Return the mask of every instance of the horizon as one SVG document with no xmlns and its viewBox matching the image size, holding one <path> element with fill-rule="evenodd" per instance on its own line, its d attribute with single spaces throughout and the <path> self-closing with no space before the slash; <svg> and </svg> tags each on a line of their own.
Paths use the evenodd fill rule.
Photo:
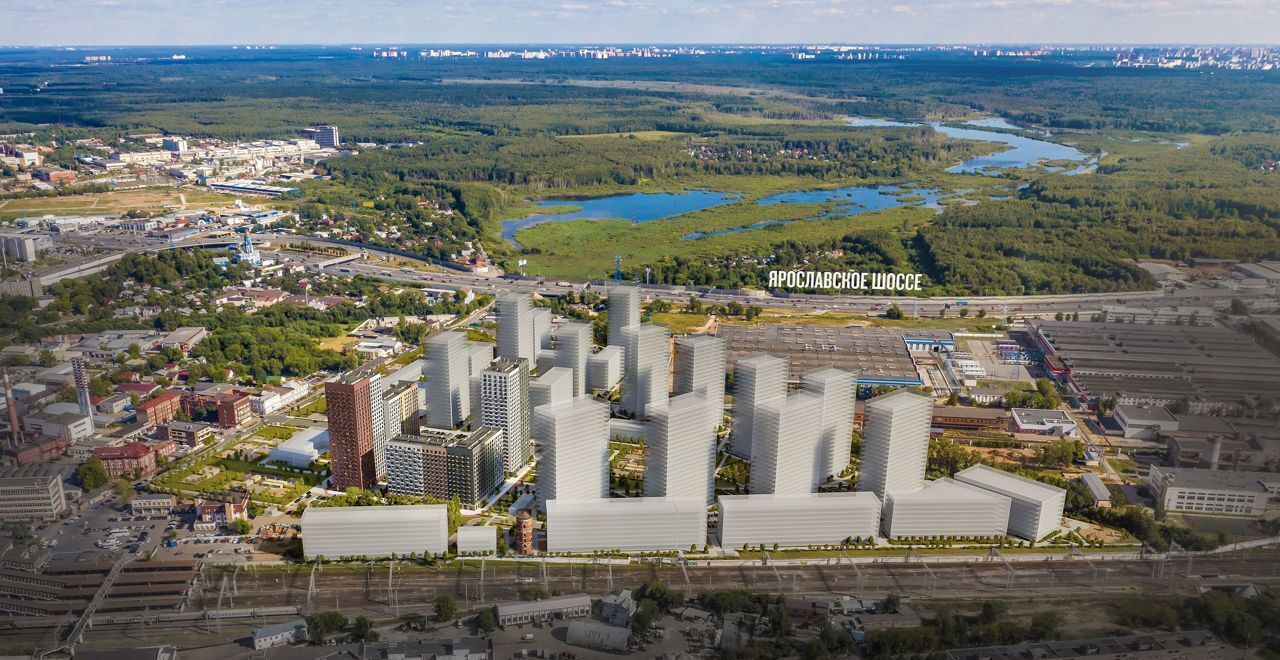
<svg viewBox="0 0 1280 660">
<path fill-rule="evenodd" d="M 860 43 L 905 44 L 1265 44 L 1274 39 L 1280 24 L 1280 7 L 1265 0 L 1025 0 L 742 0 L 733 3 L 722 0 L 563 0 L 556 2 L 445 0 L 405 6 L 393 0 L 316 0 L 306 3 L 295 0 L 218 0 L 197 4 L 139 0 L 64 0 L 58 3 L 0 6 L 0 41 L 15 47 L 71 45 L 219 45 L 239 43 L 331 45 L 395 42 L 422 44 L 567 44 L 590 43 L 750 44 Z"/>
</svg>

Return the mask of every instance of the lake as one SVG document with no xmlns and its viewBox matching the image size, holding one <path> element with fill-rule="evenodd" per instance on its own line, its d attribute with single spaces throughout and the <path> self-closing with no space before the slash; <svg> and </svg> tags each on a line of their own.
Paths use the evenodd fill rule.
<svg viewBox="0 0 1280 660">
<path fill-rule="evenodd" d="M 537 214 L 502 222 L 502 236 L 514 245 L 519 246 L 514 237 L 519 230 L 545 223 L 592 219 L 623 219 L 635 222 L 646 222 L 680 215 L 737 201 L 741 195 L 703 190 L 688 190 L 681 193 L 637 193 L 589 199 L 548 199 L 538 200 L 537 207 L 545 208 L 569 205 L 580 207 L 575 211 L 563 213 Z"/>
<path fill-rule="evenodd" d="M 846 122 L 854 128 L 875 127 L 899 127 L 928 125 L 950 138 L 1002 143 L 1010 148 L 994 154 L 972 158 L 948 169 L 948 173 L 979 173 L 1006 168 L 1018 169 L 1036 166 L 1048 161 L 1088 162 L 1092 159 L 1084 152 L 1069 146 L 1019 135 L 984 129 L 991 128 L 1023 130 L 999 117 L 964 122 L 973 128 L 951 126 L 936 122 L 923 123 L 863 118 L 851 118 Z M 1064 172 L 1069 175 L 1084 173 L 1091 170 L 1080 167 Z M 1049 171 L 1060 171 L 1064 168 L 1048 167 Z"/>
</svg>

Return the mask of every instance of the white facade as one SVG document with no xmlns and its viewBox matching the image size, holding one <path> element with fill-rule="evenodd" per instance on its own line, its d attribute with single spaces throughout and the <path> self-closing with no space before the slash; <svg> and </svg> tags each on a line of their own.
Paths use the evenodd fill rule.
<svg viewBox="0 0 1280 660">
<path fill-rule="evenodd" d="M 637 417 L 645 417 L 651 405 L 660 404 L 666 400 L 670 391 L 669 352 L 670 333 L 663 327 L 651 324 L 641 324 L 637 326 L 622 329 L 625 366 L 623 370 L 623 408 Z"/>
<path fill-rule="evenodd" d="M 973 485 L 1010 498 L 1011 504 L 1007 529 L 1007 534 L 1031 541 L 1039 541 L 1052 532 L 1061 529 L 1066 490 L 984 465 L 978 464 L 954 474 L 955 480 Z"/>
<path fill-rule="evenodd" d="M 503 434 L 503 462 L 507 472 L 515 473 L 525 466 L 532 457 L 531 426 L 532 422 L 529 405 L 529 369 L 527 360 L 504 357 L 498 357 L 481 375 L 482 406 L 480 425 L 500 429 Z"/>
<path fill-rule="evenodd" d="M 881 502 L 872 492 L 838 492 L 795 495 L 745 495 L 721 496 L 719 532 L 721 546 L 726 549 L 740 548 L 743 544 L 771 546 L 775 543 L 783 547 L 799 547 L 811 545 L 839 545 L 847 539 L 872 537 L 879 533 Z"/>
<path fill-rule="evenodd" d="M 702 548 L 706 542 L 707 511 L 703 499 L 680 500 L 667 498 L 616 498 L 587 500 L 551 500 L 547 502 L 547 546 L 549 552 L 589 553 L 598 550 L 617 550 L 625 552 L 638 552 L 668 550 L 687 550 L 692 547 Z"/>
<path fill-rule="evenodd" d="M 734 456 L 751 460 L 754 437 L 754 424 L 756 411 L 764 404 L 785 398 L 787 393 L 788 360 L 782 358 L 761 354 L 737 360 L 734 367 L 733 427 L 730 451 Z"/>
<path fill-rule="evenodd" d="M 852 373 L 833 368 L 826 368 L 801 375 L 801 390 L 822 398 L 822 426 L 820 471 L 824 477 L 838 475 L 849 466 L 856 404 L 856 378 Z"/>
<path fill-rule="evenodd" d="M 536 363 L 537 351 L 539 347 L 536 342 L 533 303 L 531 295 L 523 294 L 505 293 L 498 296 L 495 307 L 497 315 L 497 356 L 502 357 L 527 359 L 529 369 Z"/>
<path fill-rule="evenodd" d="M 334 507 L 309 507 L 304 511 L 301 521 L 304 557 L 309 560 L 321 556 L 331 559 L 362 556 L 385 557 L 394 554 L 425 553 L 442 554 L 447 552 L 449 538 L 446 505 L 407 505 L 402 506 Z"/>
<path fill-rule="evenodd" d="M 530 410 L 545 405 L 556 405 L 570 401 L 575 398 L 573 370 L 565 367 L 555 367 L 541 373 L 530 381 Z"/>
<path fill-rule="evenodd" d="M 496 554 L 497 548 L 497 528 L 493 526 L 466 526 L 457 528 L 456 537 L 457 554 L 477 555 L 490 554 Z"/>
<path fill-rule="evenodd" d="M 537 488 L 541 499 L 545 501 L 556 499 L 574 500 L 607 497 L 609 486 L 609 404 L 583 397 L 560 405 L 539 407 L 533 412 L 542 444 Z"/>
<path fill-rule="evenodd" d="M 607 323 L 607 344 L 613 346 L 624 346 L 624 341 L 622 331 L 626 328 L 632 328 L 640 325 L 641 321 L 640 303 L 644 293 L 637 287 L 622 285 L 612 287 L 608 290 L 607 299 L 608 316 Z"/>
<path fill-rule="evenodd" d="M 440 428 L 454 428 L 461 424 L 470 413 L 471 406 L 469 381 L 471 357 L 464 334 L 457 332 L 439 332 L 429 337 L 424 343 L 424 354 L 423 375 L 427 378 L 425 387 L 427 408 L 426 419 L 429 426 Z"/>
<path fill-rule="evenodd" d="M 696 392 L 670 398 L 665 405 L 651 407 L 646 438 L 646 467 L 644 475 L 644 496 L 649 497 L 665 497 L 681 499 L 701 498 L 708 503 L 714 498 L 714 478 L 717 432 L 720 417 L 719 406 Z"/>
<path fill-rule="evenodd" d="M 1148 486 L 1160 500 L 1167 511 L 1209 515 L 1234 515 L 1260 517 L 1264 515 L 1273 492 L 1280 484 L 1280 476 L 1275 473 L 1216 470 L 1152 466 L 1147 479 Z"/>
<path fill-rule="evenodd" d="M 945 478 L 927 482 L 924 487 L 911 491 L 890 491 L 883 500 L 882 527 L 884 536 L 890 538 L 918 536 L 951 536 L 955 537 L 1002 536 L 1007 531 L 1011 498 L 971 485 Z"/>
<path fill-rule="evenodd" d="M 592 354 L 593 340 L 593 330 L 591 325 L 586 323 L 570 322 L 562 325 L 555 333 L 555 363 L 557 367 L 572 369 L 574 394 L 580 395 L 588 393 L 588 361 Z"/>
<path fill-rule="evenodd" d="M 813 492 L 822 476 L 820 468 L 822 428 L 821 423 L 822 399 L 809 393 L 799 393 L 782 399 L 762 404 L 755 409 L 750 479 L 749 487 L 752 494 L 805 494 Z"/>
<path fill-rule="evenodd" d="M 857 490 L 874 492 L 884 500 L 886 491 L 914 491 L 924 486 L 929 436 L 932 420 L 933 400 L 905 389 L 868 400 L 864 409 L 864 427 L 861 462 Z"/>
<path fill-rule="evenodd" d="M 724 400 L 727 344 L 724 339 L 708 335 L 694 335 L 675 339 L 673 394 L 699 393 L 722 408 Z"/>
<path fill-rule="evenodd" d="M 588 358 L 588 387 L 592 390 L 610 390 L 620 382 L 622 370 L 622 350 L 620 346 L 606 346 L 602 350 Z"/>
</svg>

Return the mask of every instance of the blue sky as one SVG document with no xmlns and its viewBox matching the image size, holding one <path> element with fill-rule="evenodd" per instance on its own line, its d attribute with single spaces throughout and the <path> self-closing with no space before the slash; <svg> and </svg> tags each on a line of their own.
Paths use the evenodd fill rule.
<svg viewBox="0 0 1280 660">
<path fill-rule="evenodd" d="M 0 45 L 111 44 L 354 43 L 603 43 L 845 42 L 868 43 L 1275 43 L 1280 37 L 1280 0 L 0 0 Z"/>
</svg>

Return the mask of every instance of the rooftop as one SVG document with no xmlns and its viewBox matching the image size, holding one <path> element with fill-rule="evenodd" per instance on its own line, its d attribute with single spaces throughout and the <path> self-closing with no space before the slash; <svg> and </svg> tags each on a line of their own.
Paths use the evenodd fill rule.
<svg viewBox="0 0 1280 660">
<path fill-rule="evenodd" d="M 591 598 L 585 594 L 570 594 L 572 595 L 557 596 L 535 601 L 514 601 L 500 602 L 495 605 L 499 617 L 503 617 L 524 614 L 533 614 L 553 610 L 591 606 Z"/>
<path fill-rule="evenodd" d="M 1020 424 L 1025 425 L 1044 425 L 1052 423 L 1057 424 L 1070 423 L 1071 421 L 1066 412 L 1061 410 L 1048 410 L 1021 408 L 1013 408 L 1011 412 L 1016 421 Z"/>
<path fill-rule="evenodd" d="M 1150 476 L 1151 482 L 1159 482 L 1181 488 L 1236 490 L 1252 492 L 1267 491 L 1266 483 L 1270 483 L 1280 485 L 1280 473 L 1263 472 L 1214 470 L 1195 468 L 1175 468 L 1159 466 L 1152 466 Z"/>
<path fill-rule="evenodd" d="M 1016 499 L 1042 501 L 1064 496 L 1066 491 L 1054 486 L 978 463 L 955 474 L 956 480 L 974 484 Z"/>
<path fill-rule="evenodd" d="M 915 503 L 944 502 L 953 503 L 957 501 L 986 502 L 999 499 L 1007 501 L 1007 498 L 982 488 L 948 478 L 942 478 L 926 482 L 923 488 L 912 491 L 895 491 L 885 494 L 898 503 L 909 501 Z"/>
</svg>

